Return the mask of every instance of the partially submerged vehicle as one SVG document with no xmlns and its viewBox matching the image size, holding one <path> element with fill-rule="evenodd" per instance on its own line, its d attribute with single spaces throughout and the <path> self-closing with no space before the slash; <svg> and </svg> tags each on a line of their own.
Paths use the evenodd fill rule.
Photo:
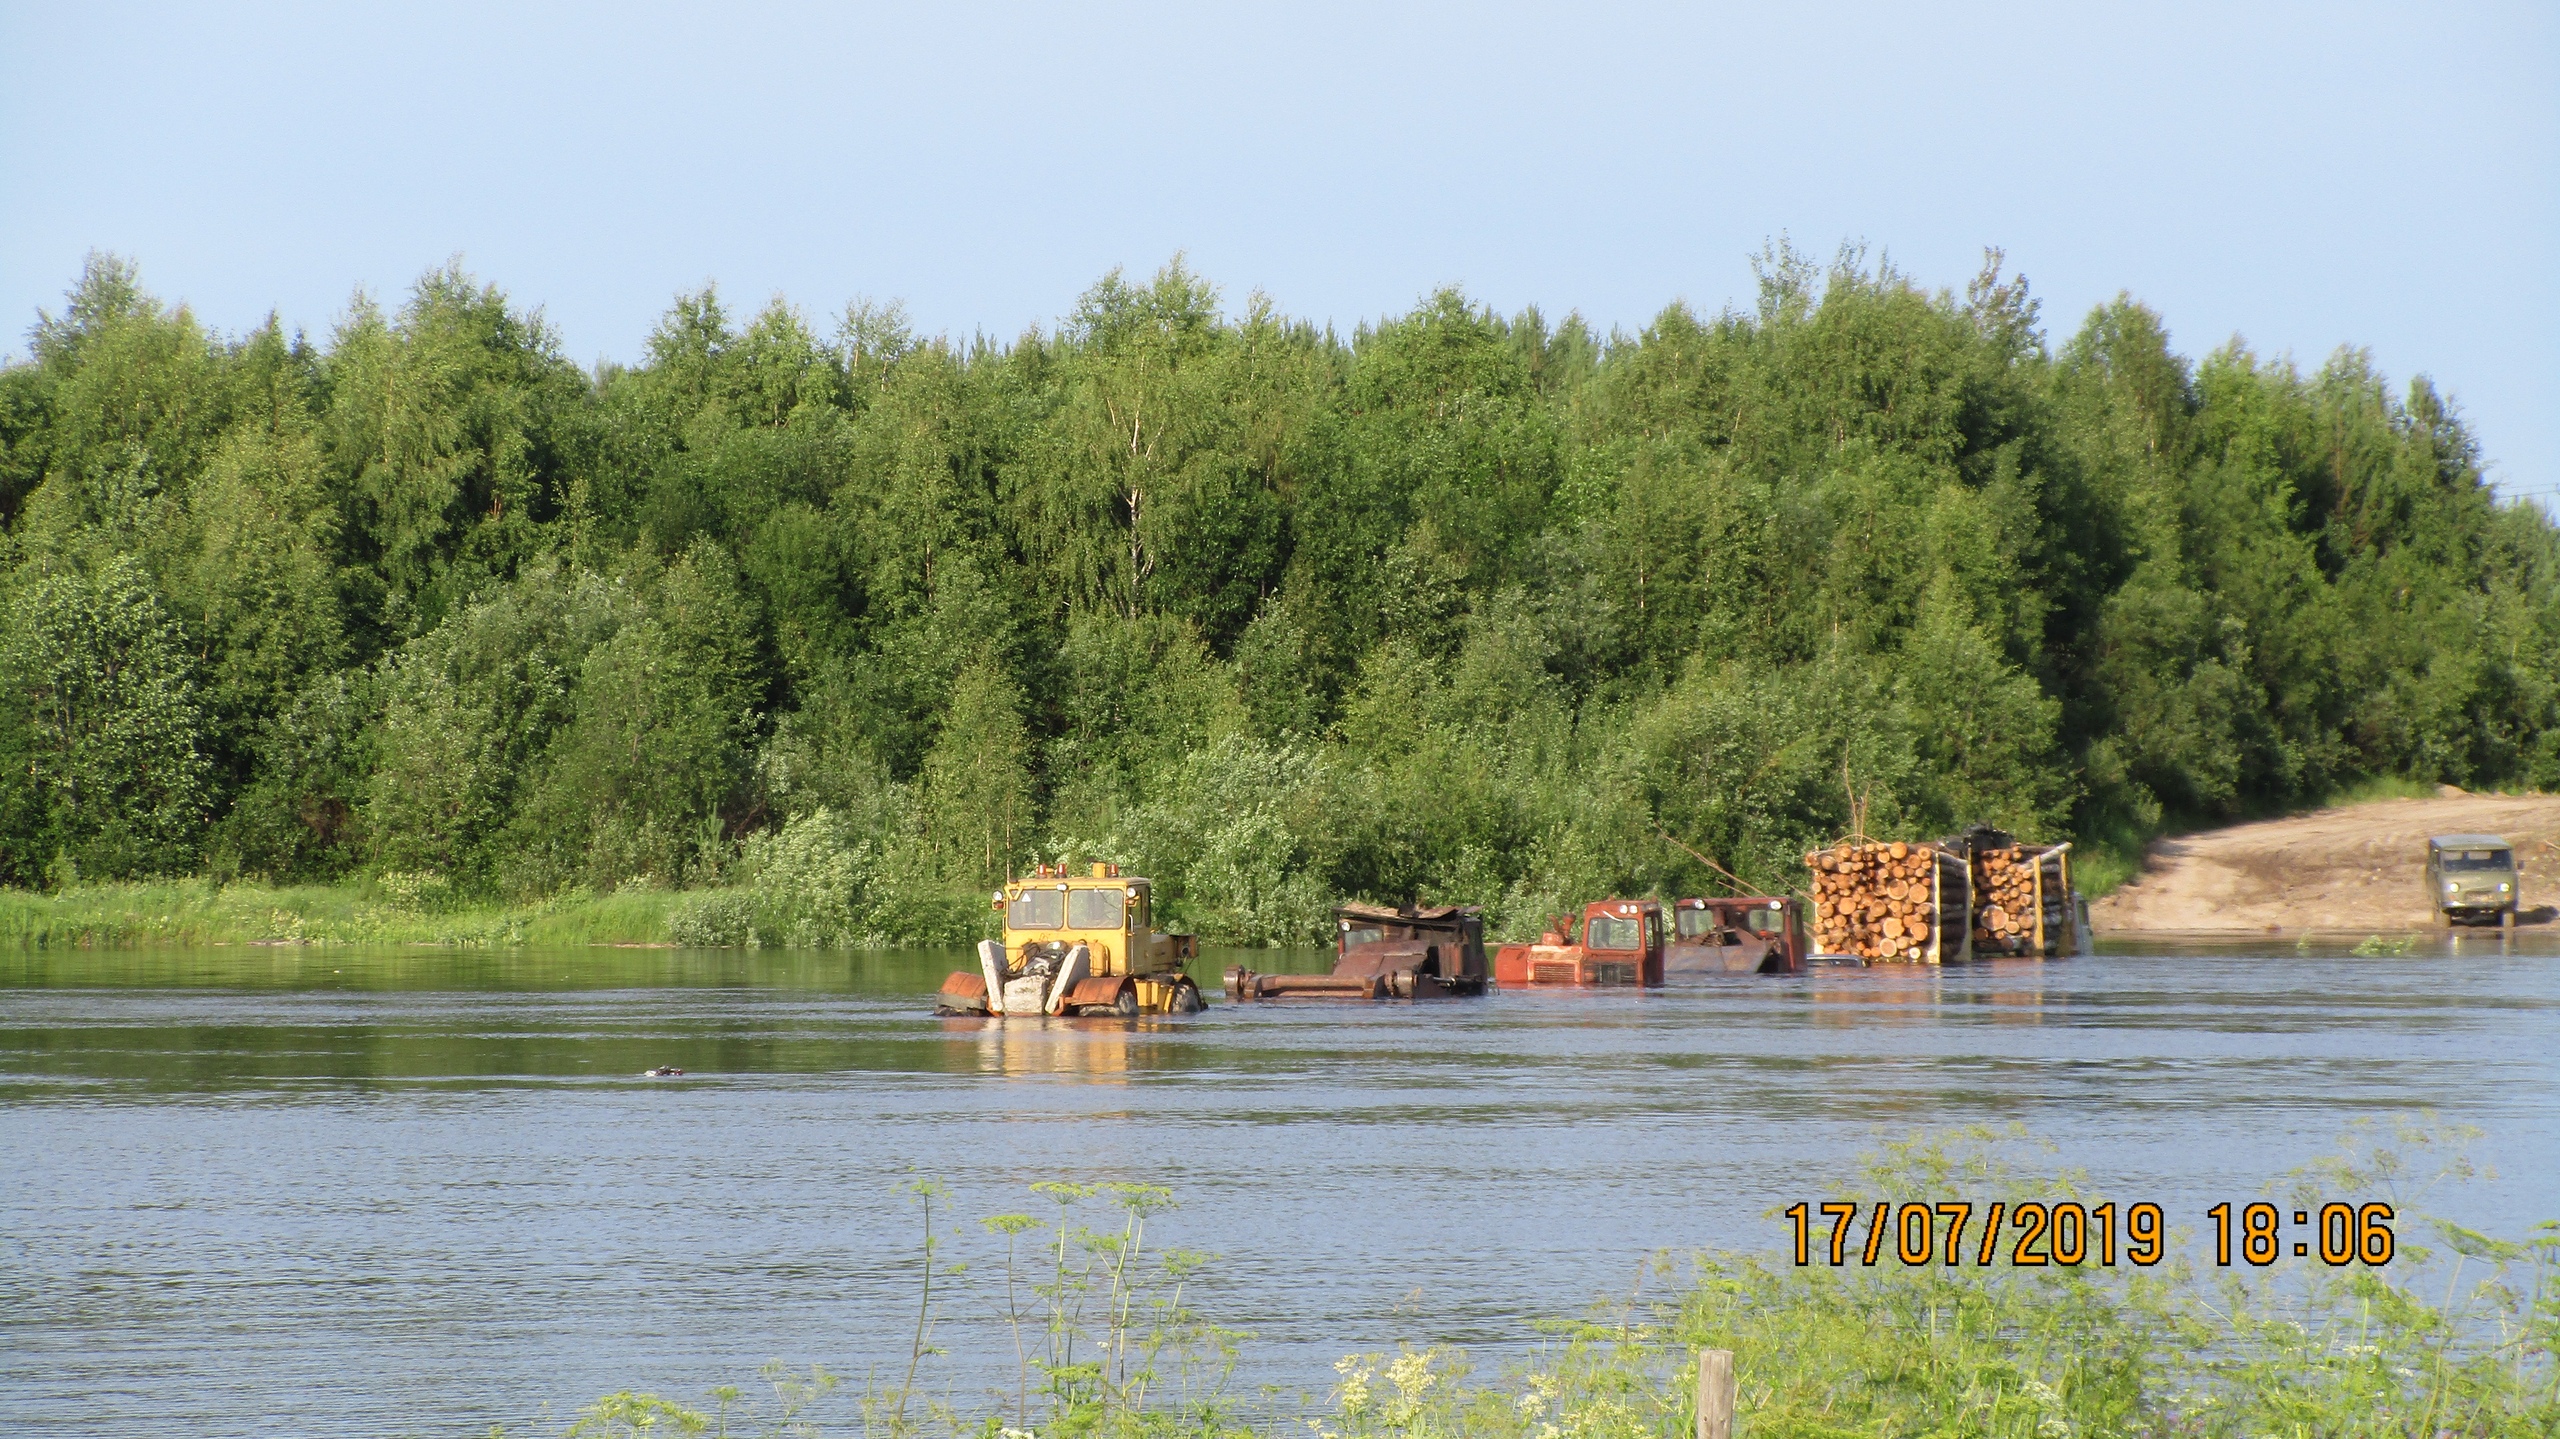
<svg viewBox="0 0 2560 1439">
<path fill-rule="evenodd" d="M 956 971 L 944 982 L 936 1012 L 947 1015 L 1135 1017 L 1140 1014 L 1188 1014 L 1206 1007 L 1201 992 L 1182 966 L 1197 954 L 1194 937 L 1157 932 L 1151 928 L 1151 880 L 1120 875 L 1117 865 L 1096 863 L 1084 875 L 1068 876 L 1066 866 L 1040 866 L 1031 877 L 1008 882 L 992 899 L 1005 916 L 1003 939 L 980 941 L 978 971 Z"/>
<path fill-rule="evenodd" d="M 1812 951 L 1801 901 L 1788 896 L 1682 898 L 1673 903 L 1673 933 L 1665 950 L 1665 973 L 1789 974 L 1803 972 Z"/>
<path fill-rule="evenodd" d="M 2445 924 L 2494 924 L 2511 928 L 2515 923 L 2520 897 L 2520 875 L 2509 841 L 2494 835 L 2457 834 L 2429 838 L 2426 873 L 2429 900 Z"/>
<path fill-rule="evenodd" d="M 1495 956 L 1495 979 L 1501 986 L 1660 986 L 1664 981 L 1665 926 L 1662 906 L 1658 900 L 1608 899 L 1587 904 L 1577 926 L 1573 916 L 1555 916 L 1537 944 L 1506 944 Z"/>
<path fill-rule="evenodd" d="M 1337 957 L 1331 973 L 1320 975 L 1265 974 L 1239 966 L 1225 971 L 1226 994 L 1233 1002 L 1291 998 L 1404 999 L 1481 995 L 1488 981 L 1481 909 L 1471 906 L 1401 907 L 1347 904 L 1334 910 Z"/>
</svg>

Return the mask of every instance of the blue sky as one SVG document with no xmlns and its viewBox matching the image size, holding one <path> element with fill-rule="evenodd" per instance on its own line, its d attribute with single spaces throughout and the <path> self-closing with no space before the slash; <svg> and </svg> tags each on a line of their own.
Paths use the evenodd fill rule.
<svg viewBox="0 0 2560 1439">
<path fill-rule="evenodd" d="M 2509 494 L 2560 491 L 2560 7 L 2296 5 L 1195 5 L 169 5 L 0 3 L 0 332 L 16 346 L 96 247 L 137 259 L 152 290 L 233 331 L 269 313 L 323 334 L 360 287 L 394 303 L 420 272 L 452 256 L 549 317 L 575 359 L 632 358 L 673 295 L 713 280 L 742 309 L 780 292 L 824 324 L 853 296 L 902 300 L 923 330 L 1008 336 L 1053 320 L 1110 267 L 1146 272 L 1181 250 L 1237 304 L 1259 288 L 1288 312 L 1345 324 L 1401 310 L 1445 282 L 1507 311 L 1530 303 L 1633 329 L 1675 297 L 1707 310 L 1751 302 L 1750 255 L 1781 234 L 1818 257 L 1856 241 L 1929 284 L 1960 286 L 1994 244 L 2032 281 L 2056 341 L 2121 288 L 2163 313 L 2181 350 L 2198 356 L 2232 337 L 2315 366 L 2342 342 L 2366 346 L 2395 381 L 2426 372 L 2458 398 Z"/>
</svg>

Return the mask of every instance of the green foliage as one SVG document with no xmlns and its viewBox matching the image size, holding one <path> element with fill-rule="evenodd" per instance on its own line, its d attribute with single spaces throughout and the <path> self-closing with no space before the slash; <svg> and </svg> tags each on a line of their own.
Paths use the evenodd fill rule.
<svg viewBox="0 0 2560 1439">
<path fill-rule="evenodd" d="M 5 840 L 10 876 L 26 883 L 49 866 L 69 877 L 115 878 L 181 872 L 192 867 L 212 786 L 199 747 L 201 710 L 182 634 L 159 605 L 138 560 L 113 555 L 90 574 L 69 570 L 24 572 L 7 605 L 5 637 L 0 637 L 0 726 L 8 730 L 9 791 L 0 802 L 18 826 Z"/>
<path fill-rule="evenodd" d="M 927 832 L 947 873 L 974 891 L 999 882 L 1015 867 L 1032 834 L 1031 790 L 1019 689 L 997 664 L 983 660 L 960 673 L 938 734 L 923 763 L 922 788 Z"/>
<path fill-rule="evenodd" d="M 537 776 L 508 831 L 510 887 L 534 892 L 573 879 L 607 886 L 636 876 L 671 883 L 717 878 L 727 854 L 728 816 L 741 810 L 751 762 L 749 745 L 760 723 L 752 627 L 729 556 L 714 544 L 698 543 L 672 565 L 634 580 L 640 602 L 633 618 L 584 654 L 566 722 L 549 741 Z"/>
<path fill-rule="evenodd" d="M 2395 390 L 2353 349 L 2309 373 L 2234 344 L 2196 361 L 2172 353 L 2161 318 L 2121 298 L 2049 346 L 2035 299 L 1993 256 L 1962 292 L 1930 290 L 1850 249 L 1824 267 L 1782 246 L 1759 256 L 1756 308 L 1704 317 L 1675 304 L 1633 336 L 1489 311 L 1448 290 L 1345 338 L 1222 294 L 1178 259 L 1142 282 L 1114 271 L 1060 325 L 1006 345 L 917 338 L 894 307 L 855 305 L 830 335 L 784 303 L 734 316 L 712 290 L 676 300 L 635 366 L 576 370 L 535 314 L 452 268 L 426 275 L 394 310 L 360 297 L 322 343 L 270 325 L 227 339 L 145 293 L 131 264 L 98 256 L 0 379 L 0 589 L 11 609 L 0 695 L 0 881 L 186 870 L 287 880 L 429 875 L 460 901 L 750 881 L 686 921 L 701 940 L 832 943 L 975 933 L 984 888 L 1035 857 L 1112 858 L 1156 873 L 1169 915 L 1216 939 L 1294 942 L 1335 897 L 1476 901 L 1510 934 L 1595 893 L 1796 885 L 1803 848 L 1846 832 L 1925 836 L 1984 819 L 2036 838 L 2078 837 L 2093 880 L 2163 828 L 2269 812 L 2373 784 L 2560 785 L 2560 534 L 2538 508 L 2497 504 L 2455 405 L 2422 378 Z"/>
</svg>

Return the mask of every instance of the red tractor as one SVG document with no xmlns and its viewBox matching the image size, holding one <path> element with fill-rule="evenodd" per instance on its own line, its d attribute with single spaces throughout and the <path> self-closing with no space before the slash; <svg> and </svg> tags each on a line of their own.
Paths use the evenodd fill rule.
<svg viewBox="0 0 2560 1439">
<path fill-rule="evenodd" d="M 1811 951 L 1801 902 L 1795 898 L 1761 897 L 1679 898 L 1673 907 L 1674 936 L 1666 952 L 1666 970 L 1678 974 L 1717 973 L 1790 974 L 1804 971 Z"/>
<path fill-rule="evenodd" d="M 1609 899 L 1588 904 L 1579 920 L 1580 940 L 1575 939 L 1576 921 L 1570 916 L 1556 916 L 1538 943 L 1503 945 L 1495 959 L 1496 983 L 1503 986 L 1661 986 L 1664 981 L 1665 932 L 1662 905 L 1656 900 Z"/>
</svg>

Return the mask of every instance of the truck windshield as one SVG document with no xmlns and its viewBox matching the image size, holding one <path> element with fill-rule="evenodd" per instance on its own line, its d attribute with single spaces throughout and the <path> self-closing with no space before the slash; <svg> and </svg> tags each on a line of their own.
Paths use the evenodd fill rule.
<svg viewBox="0 0 2560 1439">
<path fill-rule="evenodd" d="M 1118 929 L 1122 926 L 1124 899 L 1123 891 L 1117 888 L 1088 888 L 1069 891 L 1067 910 L 1068 927 L 1084 929 Z"/>
<path fill-rule="evenodd" d="M 1602 915 L 1591 917 L 1587 922 L 1585 943 L 1587 948 L 1609 950 L 1636 950 L 1642 947 L 1640 923 L 1635 916 L 1615 917 Z"/>
<path fill-rule="evenodd" d="M 1675 918 L 1676 932 L 1681 939 L 1692 939 L 1710 932 L 1713 927 L 1712 916 L 1708 911 L 1683 909 L 1677 912 Z"/>
<path fill-rule="evenodd" d="M 1346 927 L 1341 931 L 1341 944 L 1344 949 L 1380 942 L 1384 938 L 1383 931 L 1376 927 Z"/>
<path fill-rule="evenodd" d="M 1052 929 L 1060 927 L 1065 907 L 1065 895 L 1059 888 L 1024 889 L 1017 893 L 1008 906 L 1006 926 L 1012 929 Z"/>
<path fill-rule="evenodd" d="M 2487 849 L 2445 850 L 2441 856 L 2442 869 L 2449 872 L 2503 871 L 2511 868 L 2511 854 L 2508 850 Z"/>
</svg>

